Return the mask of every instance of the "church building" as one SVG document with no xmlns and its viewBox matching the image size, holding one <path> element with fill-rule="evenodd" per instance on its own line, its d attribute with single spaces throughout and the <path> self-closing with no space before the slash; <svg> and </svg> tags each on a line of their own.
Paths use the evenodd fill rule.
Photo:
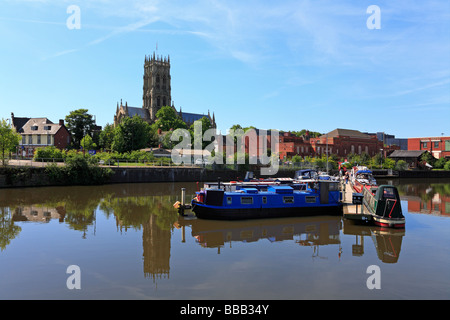
<svg viewBox="0 0 450 320">
<path fill-rule="evenodd" d="M 114 118 L 114 126 L 118 125 L 124 117 L 132 117 L 138 115 L 150 124 L 156 122 L 156 113 L 164 106 L 171 106 L 181 118 L 189 127 L 194 121 L 199 120 L 203 117 L 209 118 L 213 127 L 216 127 L 214 112 L 211 118 L 209 110 L 207 115 L 201 114 L 182 112 L 181 106 L 179 112 L 175 108 L 174 103 L 171 98 L 171 86 L 170 63 L 170 57 L 156 56 L 154 51 L 153 56 L 145 56 L 143 82 L 143 103 L 142 107 L 136 107 L 128 106 L 126 101 L 124 105 L 122 100 L 117 104 L 116 111 Z"/>
</svg>

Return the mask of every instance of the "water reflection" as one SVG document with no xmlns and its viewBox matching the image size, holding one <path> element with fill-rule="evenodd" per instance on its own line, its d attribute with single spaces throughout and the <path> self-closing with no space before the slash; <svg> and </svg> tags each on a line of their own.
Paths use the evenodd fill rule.
<svg viewBox="0 0 450 320">
<path fill-rule="evenodd" d="M 450 183 L 443 183 L 441 180 L 436 182 L 422 182 L 402 185 L 399 189 L 400 194 L 404 200 L 408 200 L 408 211 L 411 213 L 420 213 L 446 216 L 450 216 Z"/>
<path fill-rule="evenodd" d="M 301 246 L 306 246 L 317 247 L 323 245 L 340 244 L 340 238 L 339 238 L 342 222 L 340 217 L 328 216 L 323 217 L 288 218 L 272 219 L 266 219 L 235 221 L 220 221 L 197 219 L 185 219 L 181 216 L 176 224 L 176 228 L 182 228 L 184 242 L 185 232 L 184 227 L 190 226 L 192 235 L 202 247 L 209 248 L 218 248 L 218 254 L 221 248 L 227 243 L 232 247 L 232 242 L 240 242 L 247 243 L 254 242 L 265 239 L 271 242 L 293 240 Z"/>
<path fill-rule="evenodd" d="M 344 220 L 343 234 L 348 235 L 355 235 L 355 240 L 352 246 L 352 256 L 363 256 L 365 251 L 365 237 L 370 237 L 376 249 L 379 260 L 385 263 L 397 263 L 400 255 L 402 240 L 405 233 L 405 229 L 390 229 L 372 226 L 362 225 L 355 224 L 353 221 Z"/>
<path fill-rule="evenodd" d="M 351 225 L 337 217 L 300 218 L 239 221 L 216 221 L 184 219 L 178 216 L 172 205 L 179 199 L 181 187 L 187 188 L 187 195 L 193 195 L 198 186 L 184 183 L 159 183 L 155 184 L 128 184 L 88 187 L 57 187 L 14 189 L 3 189 L 0 195 L 0 248 L 2 252 L 20 233 L 24 222 L 48 223 L 52 221 L 62 224 L 73 230 L 80 231 L 81 238 L 85 239 L 93 234 L 88 232 L 89 228 L 95 229 L 98 214 L 115 221 L 116 231 L 125 232 L 131 229 L 142 233 L 142 241 L 144 261 L 144 274 L 149 277 L 168 276 L 172 234 L 173 228 L 180 228 L 184 239 L 186 226 L 191 229 L 191 234 L 200 246 L 207 248 L 217 248 L 218 252 L 226 245 L 232 247 L 233 242 L 251 243 L 264 239 L 270 242 L 281 241 L 293 241 L 301 246 L 312 247 L 316 252 L 320 246 L 333 245 L 341 246 L 340 231 L 345 235 L 355 235 L 355 243 L 352 248 L 352 254 L 356 256 L 364 254 L 364 237 L 372 238 L 380 260 L 387 263 L 396 263 L 399 258 L 404 231 L 384 230 L 376 228 Z M 434 214 L 450 216 L 450 182 L 421 180 L 404 182 L 397 180 L 388 182 L 397 186 L 403 200 L 407 200 L 408 212 Z"/>
</svg>

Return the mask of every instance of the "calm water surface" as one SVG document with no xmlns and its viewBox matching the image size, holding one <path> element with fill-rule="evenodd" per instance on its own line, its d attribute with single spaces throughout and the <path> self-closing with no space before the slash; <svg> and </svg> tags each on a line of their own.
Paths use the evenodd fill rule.
<svg viewBox="0 0 450 320">
<path fill-rule="evenodd" d="M 398 186 L 402 199 L 402 206 L 406 219 L 406 229 L 398 231 L 365 226 L 357 226 L 338 217 L 278 219 L 232 222 L 200 220 L 179 217 L 172 204 L 179 199 L 181 187 L 186 187 L 189 196 L 198 188 L 195 183 L 126 184 L 91 187 L 55 187 L 0 190 L 0 299 L 354 299 L 450 299 L 450 278 L 448 270 L 450 263 L 450 181 L 408 180 L 404 181 L 390 181 Z M 82 288 L 69 290 L 66 283 L 71 274 L 66 272 L 69 265 L 77 265 L 81 272 L 80 283 Z M 367 272 L 368 266 L 379 266 L 381 289 L 368 289 L 367 280 L 372 274 Z"/>
</svg>

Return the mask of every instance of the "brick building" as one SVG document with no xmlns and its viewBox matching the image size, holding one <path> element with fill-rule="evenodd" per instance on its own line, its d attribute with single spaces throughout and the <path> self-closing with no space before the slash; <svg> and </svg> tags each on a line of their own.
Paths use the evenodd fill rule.
<svg viewBox="0 0 450 320">
<path fill-rule="evenodd" d="M 450 136 L 446 137 L 442 136 L 440 137 L 432 137 L 412 138 L 408 138 L 408 150 L 414 150 L 427 151 L 431 153 L 436 159 L 443 158 L 450 158 Z"/>
<path fill-rule="evenodd" d="M 279 155 L 280 159 L 290 158 L 295 155 L 299 155 L 303 157 L 308 156 L 314 156 L 315 152 L 310 143 L 309 131 L 308 130 L 304 136 L 297 136 L 290 132 L 284 132 L 280 134 L 279 139 Z"/>
<path fill-rule="evenodd" d="M 316 155 L 319 156 L 325 153 L 328 146 L 328 154 L 334 154 L 340 157 L 344 157 L 351 153 L 360 154 L 364 152 L 372 157 L 379 153 L 383 150 L 383 142 L 379 141 L 376 136 L 370 135 L 356 130 L 344 129 L 339 128 L 317 138 L 312 138 L 311 143 Z"/>
<path fill-rule="evenodd" d="M 54 146 L 60 149 L 66 149 L 70 142 L 70 133 L 64 124 L 64 120 L 60 119 L 58 125 L 46 118 L 37 118 L 15 117 L 12 112 L 11 117 L 12 123 L 18 133 L 22 134 L 22 139 L 18 147 L 18 155 L 26 157 L 33 157 L 35 149 L 39 147 Z"/>
</svg>

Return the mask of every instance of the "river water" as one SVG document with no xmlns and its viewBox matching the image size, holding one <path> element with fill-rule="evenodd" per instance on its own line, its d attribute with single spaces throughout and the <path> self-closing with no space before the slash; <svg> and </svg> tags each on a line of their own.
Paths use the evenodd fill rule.
<svg viewBox="0 0 450 320">
<path fill-rule="evenodd" d="M 88 187 L 49 187 L 0 190 L 0 299 L 268 299 L 280 300 L 305 299 L 450 299 L 450 278 L 448 268 L 450 264 L 450 180 L 409 180 L 379 181 L 397 185 L 402 198 L 401 203 L 407 226 L 404 230 L 385 230 L 376 227 L 358 226 L 339 217 L 330 217 L 234 221 L 213 221 L 179 217 L 172 205 L 180 198 L 180 189 L 185 186 L 188 195 L 193 195 L 197 187 L 196 183 L 125 184 Z"/>
</svg>

